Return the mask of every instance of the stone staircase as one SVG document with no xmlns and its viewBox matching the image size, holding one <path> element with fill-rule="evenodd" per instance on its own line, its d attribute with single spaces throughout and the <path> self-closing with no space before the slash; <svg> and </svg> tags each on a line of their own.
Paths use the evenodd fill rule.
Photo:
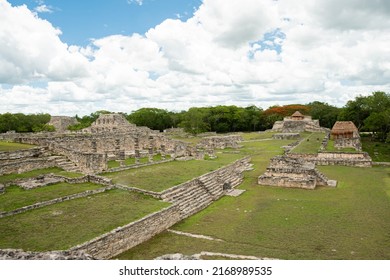
<svg viewBox="0 0 390 280">
<path fill-rule="evenodd" d="M 178 206 L 181 218 L 185 218 L 203 209 L 209 205 L 213 200 L 212 196 L 207 192 L 199 181 L 194 181 L 194 184 L 185 185 L 175 189 L 167 194 L 162 195 L 163 200 L 169 202 L 176 204 Z"/>
<path fill-rule="evenodd" d="M 164 201 L 172 203 L 178 206 L 181 218 L 186 218 L 196 213 L 205 208 L 213 202 L 223 196 L 229 191 L 240 184 L 243 180 L 242 172 L 251 167 L 251 164 L 247 163 L 239 168 L 233 166 L 229 168 L 224 168 L 201 176 L 195 179 L 172 188 L 162 193 L 160 198 Z"/>
<path fill-rule="evenodd" d="M 57 166 L 69 172 L 81 172 L 79 168 L 72 162 L 69 160 L 64 156 L 53 156 L 49 159 L 54 160 L 54 161 L 56 165 Z"/>
</svg>

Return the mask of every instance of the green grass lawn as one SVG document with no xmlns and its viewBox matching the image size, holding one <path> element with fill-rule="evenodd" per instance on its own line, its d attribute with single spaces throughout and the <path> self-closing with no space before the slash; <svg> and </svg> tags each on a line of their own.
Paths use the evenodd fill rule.
<svg viewBox="0 0 390 280">
<path fill-rule="evenodd" d="M 254 146 L 245 146 L 246 151 L 253 149 L 264 150 L 251 158 L 255 169 L 245 173 L 244 183 L 239 187 L 248 191 L 238 197 L 223 197 L 204 210 L 175 225 L 173 229 L 196 234 L 206 235 L 221 239 L 226 242 L 210 241 L 181 236 L 166 232 L 118 256 L 119 259 L 150 259 L 169 253 L 193 254 L 205 251 L 286 259 L 390 259 L 390 167 L 360 168 L 333 166 L 326 166 L 319 169 L 330 178 L 338 180 L 338 188 L 328 188 L 322 187 L 312 191 L 308 190 L 261 186 L 257 185 L 257 179 L 265 170 L 271 157 L 282 152 L 275 141 L 257 142 Z"/>
<path fill-rule="evenodd" d="M 292 153 L 315 154 L 316 152 L 317 154 L 320 149 L 323 140 L 325 136 L 325 133 L 311 133 L 295 148 L 292 151 Z"/>
<path fill-rule="evenodd" d="M 244 141 L 259 140 L 268 139 L 272 138 L 273 134 L 277 133 L 275 132 L 248 132 L 246 133 L 242 133 L 240 134 L 242 137 Z"/>
<path fill-rule="evenodd" d="M 163 208 L 168 206 L 168 204 L 140 194 L 117 190 L 112 190 L 107 192 L 87 197 L 64 202 L 16 215 L 0 219 L 0 248 L 20 248 L 24 250 L 39 251 L 61 250 L 66 249 L 90 240 L 117 227 L 122 226 Z"/>
<path fill-rule="evenodd" d="M 45 186 L 29 190 L 25 190 L 18 186 L 10 186 L 6 188 L 6 192 L 0 195 L 0 211 L 7 211 L 14 210 L 21 207 L 31 205 L 35 203 L 49 200 L 89 190 L 98 189 L 104 186 L 96 184 L 88 183 L 74 184 L 62 183 L 58 183 L 51 185 Z"/>
<path fill-rule="evenodd" d="M 75 178 L 83 176 L 83 174 L 74 172 L 68 172 L 63 170 L 63 169 L 55 167 L 50 168 L 40 169 L 39 169 L 31 171 L 18 174 L 9 174 L 0 176 L 0 183 L 4 183 L 12 181 L 18 179 L 35 177 L 40 175 L 49 174 L 51 173 L 64 176 L 70 178 Z"/>
<path fill-rule="evenodd" d="M 374 141 L 371 141 L 369 137 L 363 137 L 361 138 L 362 142 L 362 145 L 363 151 L 368 152 L 373 161 L 380 162 L 390 162 L 390 143 L 386 143 Z"/>
<path fill-rule="evenodd" d="M 104 176 L 113 180 L 112 182 L 152 191 L 159 192 L 209 172 L 215 170 L 236 160 L 244 156 L 241 154 L 237 154 L 219 153 L 217 159 L 213 160 L 205 160 L 175 161 L 149 166 L 117 172 L 101 174 Z"/>
<path fill-rule="evenodd" d="M 0 141 L 0 152 L 7 152 L 20 150 L 32 148 L 37 146 L 26 144 L 25 144 L 10 142 Z"/>
</svg>

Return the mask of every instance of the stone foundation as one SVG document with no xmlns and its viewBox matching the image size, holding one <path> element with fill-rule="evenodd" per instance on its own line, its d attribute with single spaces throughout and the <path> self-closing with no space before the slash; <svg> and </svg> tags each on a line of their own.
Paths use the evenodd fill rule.
<svg viewBox="0 0 390 280">
<path fill-rule="evenodd" d="M 355 153 L 333 152 L 320 152 L 317 154 L 288 154 L 288 157 L 293 158 L 297 158 L 305 160 L 316 164 L 317 165 L 338 165 L 344 166 L 367 167 L 372 167 L 372 160 L 369 155 L 365 152 Z"/>
<path fill-rule="evenodd" d="M 277 133 L 272 136 L 273 139 L 281 140 L 285 140 L 298 139 L 300 138 L 300 134 L 298 133 Z"/>
<path fill-rule="evenodd" d="M 258 184 L 283 187 L 294 188 L 313 189 L 317 186 L 329 186 L 336 187 L 337 182 L 330 180 L 323 174 L 316 169 L 314 163 L 308 162 L 301 159 L 297 159 L 284 156 L 277 156 L 272 158 L 270 164 L 265 173 L 258 178 Z"/>
<path fill-rule="evenodd" d="M 216 149 L 235 148 L 239 148 L 239 142 L 243 141 L 242 137 L 238 135 L 230 135 L 226 136 L 215 136 L 207 137 L 203 138 L 197 146 L 197 148 L 202 149 Z"/>
</svg>

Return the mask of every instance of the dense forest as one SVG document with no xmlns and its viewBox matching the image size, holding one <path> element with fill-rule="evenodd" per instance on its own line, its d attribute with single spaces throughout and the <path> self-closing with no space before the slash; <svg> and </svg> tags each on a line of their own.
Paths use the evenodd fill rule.
<svg viewBox="0 0 390 280">
<path fill-rule="evenodd" d="M 274 122 L 282 119 L 298 111 L 306 115 L 310 115 L 315 119 L 319 119 L 321 126 L 331 128 L 337 120 L 348 120 L 354 122 L 360 131 L 370 131 L 380 141 L 390 141 L 390 94 L 383 92 L 374 92 L 368 96 L 359 96 L 348 102 L 342 109 L 322 102 L 316 101 L 306 104 L 295 104 L 280 106 L 276 105 L 264 110 L 256 106 L 241 107 L 233 106 L 195 107 L 186 111 L 176 112 L 155 108 L 142 108 L 129 114 L 122 113 L 128 121 L 139 126 L 146 126 L 152 129 L 161 131 L 167 128 L 176 127 L 182 127 L 187 132 L 195 134 L 210 131 L 221 133 L 244 131 L 259 131 L 271 128 Z M 50 118 L 50 114 L 33 114 L 29 115 L 5 113 L 0 115 L 0 132 L 14 131 L 23 132 L 53 131 L 53 127 L 46 124 Z M 111 113 L 107 111 L 98 111 L 88 115 L 80 117 L 76 115 L 79 124 L 69 127 L 72 130 L 78 130 L 90 126 L 92 122 L 96 120 L 100 114 Z"/>
</svg>

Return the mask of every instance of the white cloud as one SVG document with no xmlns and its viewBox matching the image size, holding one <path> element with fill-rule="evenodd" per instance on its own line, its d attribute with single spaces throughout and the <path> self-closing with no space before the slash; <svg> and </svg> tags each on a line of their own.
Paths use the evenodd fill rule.
<svg viewBox="0 0 390 280">
<path fill-rule="evenodd" d="M 274 104 L 305 103 L 318 100 L 341 106 L 358 94 L 365 94 L 377 90 L 390 91 L 390 41 L 389 6 L 388 1 L 376 0 L 369 4 L 362 0 L 337 2 L 332 0 L 302 1 L 243 0 L 239 1 L 205 0 L 193 17 L 184 22 L 179 19 L 169 19 L 150 29 L 145 35 L 135 34 L 128 36 L 114 35 L 94 40 L 88 47 L 69 46 L 59 40 L 60 31 L 25 7 L 12 7 L 4 0 L 0 0 L 0 83 L 13 85 L 0 87 L 0 111 L 47 112 L 58 114 L 86 114 L 102 109 L 127 112 L 143 107 L 160 107 L 178 111 L 193 106 L 206 106 L 220 104 L 232 104 L 243 106 L 254 104 L 265 108 Z M 35 83 L 46 80 L 43 86 Z"/>
<path fill-rule="evenodd" d="M 143 4 L 143 0 L 127 0 L 127 3 L 130 4 L 137 4 L 141 6 Z"/>
<path fill-rule="evenodd" d="M 51 7 L 46 5 L 47 4 L 41 4 L 35 8 L 34 9 L 35 12 L 40 13 L 52 13 L 53 11 Z"/>
</svg>

